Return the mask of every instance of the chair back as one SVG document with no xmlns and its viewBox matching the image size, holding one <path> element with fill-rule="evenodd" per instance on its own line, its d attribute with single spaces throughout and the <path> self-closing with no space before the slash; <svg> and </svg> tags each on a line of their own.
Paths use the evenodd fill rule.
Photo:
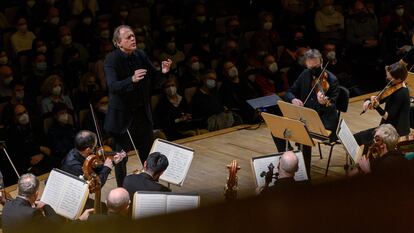
<svg viewBox="0 0 414 233">
<path fill-rule="evenodd" d="M 347 112 L 348 108 L 349 100 L 349 90 L 346 88 L 342 86 L 339 86 L 339 93 L 336 105 L 338 111 L 341 112 Z"/>
</svg>

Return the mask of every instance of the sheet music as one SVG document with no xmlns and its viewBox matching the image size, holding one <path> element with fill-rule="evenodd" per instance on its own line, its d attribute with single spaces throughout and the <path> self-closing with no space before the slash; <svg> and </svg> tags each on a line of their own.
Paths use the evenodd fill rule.
<svg viewBox="0 0 414 233">
<path fill-rule="evenodd" d="M 135 209 L 133 218 L 135 219 L 157 215 L 164 214 L 166 213 L 166 208 L 167 196 L 164 194 L 151 194 L 135 193 L 134 196 L 134 209 Z"/>
<path fill-rule="evenodd" d="M 351 131 L 344 120 L 342 119 L 340 124 L 340 128 L 337 135 L 340 140 L 348 153 L 352 158 L 355 162 L 359 148 L 359 146 L 353 135 Z"/>
<path fill-rule="evenodd" d="M 167 195 L 167 213 L 175 212 L 180 211 L 186 210 L 193 209 L 197 208 L 199 205 L 199 196 L 178 195 Z"/>
<path fill-rule="evenodd" d="M 175 145 L 171 143 L 164 142 L 160 140 L 156 140 L 151 151 L 152 152 L 159 152 L 163 154 L 168 158 L 169 164 L 165 172 L 161 175 L 160 180 L 163 180 L 169 183 L 178 185 L 182 185 L 190 167 L 193 157 L 193 151 L 188 149 L 183 148 Z"/>
<path fill-rule="evenodd" d="M 256 184 L 260 187 L 264 186 L 265 184 L 265 176 L 261 177 L 260 175 L 263 171 L 266 172 L 268 171 L 268 167 L 270 163 L 273 163 L 274 167 L 274 173 L 278 172 L 278 165 L 281 154 L 282 153 L 274 155 L 260 157 L 252 158 L 254 174 L 256 179 Z M 298 170 L 295 174 L 294 179 L 297 181 L 309 180 L 307 175 L 302 152 L 296 150 L 295 154 L 298 158 Z M 273 178 L 272 181 L 269 185 L 269 186 L 273 186 L 275 181 Z"/>
<path fill-rule="evenodd" d="M 50 205 L 57 213 L 65 217 L 72 219 L 76 219 L 82 210 L 84 206 L 87 196 L 89 192 L 87 183 L 83 181 L 74 178 L 56 170 L 52 170 L 47 181 L 46 185 L 41 198 L 41 201 L 46 203 Z"/>
</svg>

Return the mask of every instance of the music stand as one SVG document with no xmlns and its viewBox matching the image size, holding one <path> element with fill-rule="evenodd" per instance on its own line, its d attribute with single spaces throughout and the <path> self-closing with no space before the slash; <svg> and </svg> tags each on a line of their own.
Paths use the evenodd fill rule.
<svg viewBox="0 0 414 233">
<path fill-rule="evenodd" d="M 329 139 L 330 132 L 332 131 L 326 130 L 318 114 L 315 110 L 310 108 L 298 106 L 293 104 L 282 101 L 278 101 L 278 104 L 283 116 L 291 119 L 298 120 L 304 123 L 310 132 L 311 137 L 318 140 L 323 141 Z"/>
<path fill-rule="evenodd" d="M 286 144 L 285 150 L 288 151 L 288 141 L 290 140 L 303 145 L 307 145 L 312 147 L 315 146 L 313 139 L 310 137 L 309 132 L 307 128 L 304 123 L 297 120 L 287 118 L 263 112 L 261 115 L 266 123 L 271 132 L 273 136 L 285 140 Z"/>
<path fill-rule="evenodd" d="M 257 111 L 262 112 L 267 112 L 267 108 L 272 107 L 277 105 L 279 100 L 281 100 L 281 99 L 278 95 L 274 94 L 272 95 L 266 96 L 253 99 L 246 100 L 246 101 L 251 107 Z"/>
</svg>

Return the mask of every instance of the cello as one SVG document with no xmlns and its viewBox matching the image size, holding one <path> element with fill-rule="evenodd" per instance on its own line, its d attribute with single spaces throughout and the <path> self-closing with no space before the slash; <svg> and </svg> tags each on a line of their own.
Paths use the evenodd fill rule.
<svg viewBox="0 0 414 233">
<path fill-rule="evenodd" d="M 229 177 L 228 175 L 227 181 L 224 192 L 224 194 L 226 201 L 232 201 L 236 200 L 237 197 L 238 183 L 237 171 L 241 169 L 236 160 L 233 160 L 230 165 L 227 165 L 227 168 L 229 172 Z"/>
</svg>

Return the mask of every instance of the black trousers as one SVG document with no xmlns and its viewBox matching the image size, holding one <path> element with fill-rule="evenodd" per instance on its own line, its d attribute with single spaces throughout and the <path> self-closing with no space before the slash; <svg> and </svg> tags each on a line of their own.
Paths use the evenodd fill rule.
<svg viewBox="0 0 414 233">
<path fill-rule="evenodd" d="M 145 162 L 150 152 L 153 141 L 153 127 L 151 122 L 146 115 L 144 108 L 137 111 L 133 111 L 133 120 L 129 128 L 130 133 L 137 150 L 138 150 L 140 161 L 141 159 L 142 164 Z M 111 135 L 114 139 L 115 151 L 119 151 L 123 150 L 127 152 L 134 149 L 128 134 L 127 132 L 120 134 L 116 134 L 112 133 Z M 128 156 L 126 158 L 115 166 L 115 173 L 117 185 L 118 187 L 122 187 L 124 179 L 127 173 L 126 164 L 128 160 Z"/>
</svg>

